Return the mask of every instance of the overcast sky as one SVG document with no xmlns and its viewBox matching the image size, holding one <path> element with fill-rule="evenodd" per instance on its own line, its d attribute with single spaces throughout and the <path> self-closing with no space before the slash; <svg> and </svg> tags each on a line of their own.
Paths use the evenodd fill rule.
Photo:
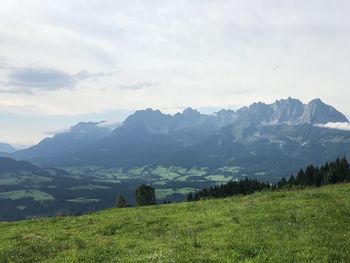
<svg viewBox="0 0 350 263">
<path fill-rule="evenodd" d="M 27 0 L 0 0 L 0 141 L 16 144 L 32 144 L 53 131 L 64 129 L 81 120 L 121 120 L 133 110 L 151 107 L 172 113 L 188 106 L 208 111 L 222 108 L 242 106 L 257 101 L 272 102 L 277 99 L 292 96 L 306 102 L 317 96 L 346 114 L 350 113 L 349 93 L 350 73 L 350 1 L 346 0 L 148 0 L 61 0 L 57 1 Z"/>
</svg>

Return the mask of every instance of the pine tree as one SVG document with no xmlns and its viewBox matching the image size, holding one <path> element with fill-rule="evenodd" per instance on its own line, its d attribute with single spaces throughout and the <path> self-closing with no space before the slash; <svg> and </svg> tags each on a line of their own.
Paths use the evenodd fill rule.
<svg viewBox="0 0 350 263">
<path fill-rule="evenodd" d="M 287 186 L 287 181 L 285 177 L 283 177 L 278 183 L 278 188 L 281 188 L 285 186 L 286 184 Z"/>
<path fill-rule="evenodd" d="M 320 167 L 315 167 L 312 165 L 308 166 L 305 170 L 306 171 L 300 170 L 295 179 L 291 176 L 287 184 L 292 185 L 294 180 L 294 185 L 314 186 L 319 187 L 323 185 L 340 183 L 345 182 L 350 182 L 350 168 L 347 160 L 344 156 L 342 159 L 338 158 L 333 162 L 326 163 Z M 275 187 L 280 188 L 285 184 L 284 178 L 277 183 Z"/>
<path fill-rule="evenodd" d="M 294 176 L 292 174 L 288 181 L 288 184 L 292 186 L 296 184 L 296 180 Z"/>
<path fill-rule="evenodd" d="M 121 208 L 123 208 L 127 206 L 126 201 L 122 195 L 119 195 L 117 199 L 116 206 L 116 207 Z"/>
<path fill-rule="evenodd" d="M 136 189 L 136 202 L 139 206 L 150 205 L 155 205 L 156 203 L 155 189 L 152 186 L 143 184 L 143 185 Z"/>
<path fill-rule="evenodd" d="M 190 192 L 187 197 L 187 201 L 189 202 L 194 201 L 194 198 L 192 192 Z"/>
</svg>

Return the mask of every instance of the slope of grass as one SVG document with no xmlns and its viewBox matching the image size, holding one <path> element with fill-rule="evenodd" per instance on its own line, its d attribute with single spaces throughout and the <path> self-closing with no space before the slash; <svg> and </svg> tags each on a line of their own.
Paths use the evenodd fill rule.
<svg viewBox="0 0 350 263">
<path fill-rule="evenodd" d="M 3 199 L 8 199 L 17 200 L 23 198 L 32 198 L 36 201 L 47 201 L 54 200 L 54 198 L 50 195 L 44 192 L 37 190 L 18 190 L 14 191 L 4 192 L 0 193 L 0 200 Z"/>
<path fill-rule="evenodd" d="M 0 223 L 0 261 L 7 262 L 350 262 L 350 184 L 343 184 L 314 189 L 257 193 L 249 196 L 147 207 L 119 209 L 110 209 L 84 216 L 42 219 L 9 223 Z"/>
<path fill-rule="evenodd" d="M 21 176 L 15 175 L 10 175 L 12 176 L 4 177 L 5 176 L 1 177 L 0 175 L 0 185 L 10 185 L 27 184 L 39 184 L 43 182 L 48 182 L 52 181 L 52 179 L 48 177 L 41 176 L 35 175 L 25 175 Z"/>
<path fill-rule="evenodd" d="M 169 196 L 173 194 L 182 194 L 184 195 L 190 192 L 193 192 L 197 189 L 186 187 L 187 188 L 173 189 L 167 189 L 169 188 L 163 189 L 155 189 L 155 193 L 157 198 L 160 199 L 166 199 L 168 195 Z"/>
</svg>

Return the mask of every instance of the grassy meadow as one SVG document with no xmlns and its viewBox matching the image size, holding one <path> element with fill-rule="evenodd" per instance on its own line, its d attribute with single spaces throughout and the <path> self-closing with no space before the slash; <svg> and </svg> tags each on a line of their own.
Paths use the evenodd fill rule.
<svg viewBox="0 0 350 263">
<path fill-rule="evenodd" d="M 9 199 L 16 200 L 24 198 L 31 198 L 36 201 L 49 201 L 54 199 L 52 196 L 44 192 L 37 190 L 18 190 L 14 191 L 4 192 L 0 193 L 0 200 L 3 199 Z"/>
<path fill-rule="evenodd" d="M 0 223 L 0 262 L 177 262 L 350 262 L 350 183 L 302 190 L 263 192 L 247 196 L 222 199 L 134 208 L 110 209 L 78 217 L 61 217 L 31 220 L 8 223 Z"/>
</svg>

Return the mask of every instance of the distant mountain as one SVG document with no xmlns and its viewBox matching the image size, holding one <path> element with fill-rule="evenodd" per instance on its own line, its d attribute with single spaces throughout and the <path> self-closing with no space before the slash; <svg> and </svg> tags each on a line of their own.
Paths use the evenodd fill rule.
<svg viewBox="0 0 350 263">
<path fill-rule="evenodd" d="M 149 164 L 176 165 L 185 167 L 200 166 L 210 167 L 237 166 L 243 167 L 248 175 L 254 175 L 262 171 L 271 173 L 271 178 L 283 172 L 291 173 L 309 163 L 319 164 L 342 155 L 350 156 L 350 132 L 334 129 L 327 129 L 321 126 L 330 122 L 348 122 L 347 118 L 333 107 L 324 103 L 319 99 L 313 100 L 306 104 L 296 99 L 289 98 L 269 104 L 259 102 L 237 110 L 222 110 L 212 115 L 203 114 L 191 108 L 187 108 L 182 112 L 174 115 L 164 114 L 158 110 L 149 109 L 137 111 L 126 119 L 121 126 L 112 131 L 102 127 L 99 123 L 81 123 L 71 128 L 69 132 L 58 134 L 52 138 L 45 139 L 37 145 L 25 150 L 19 151 L 13 154 L 15 158 L 29 160 L 44 166 L 93 165 L 108 167 L 140 166 Z"/>
<path fill-rule="evenodd" d="M 45 159 L 56 158 L 56 156 L 67 156 L 79 151 L 104 138 L 111 134 L 111 130 L 103 124 L 105 122 L 81 122 L 74 126 L 69 129 L 69 131 L 56 134 L 56 135 L 51 138 L 45 138 L 38 144 L 27 149 L 17 151 L 14 155 L 15 158 L 20 159 L 30 160 L 34 160 L 40 163 L 40 160 Z"/>
<path fill-rule="evenodd" d="M 7 153 L 11 153 L 17 150 L 11 145 L 6 143 L 0 143 L 0 152 Z"/>
</svg>

